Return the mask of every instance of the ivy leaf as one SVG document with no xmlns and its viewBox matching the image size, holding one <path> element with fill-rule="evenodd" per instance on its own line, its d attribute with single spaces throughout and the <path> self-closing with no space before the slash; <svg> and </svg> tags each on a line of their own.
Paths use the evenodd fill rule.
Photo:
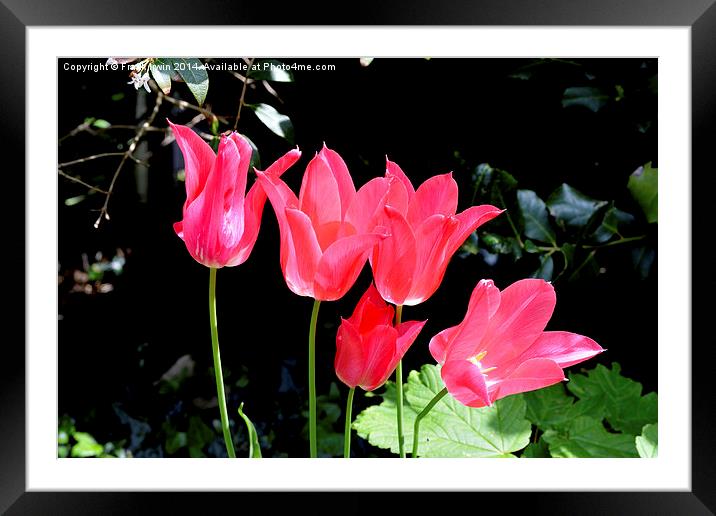
<svg viewBox="0 0 716 516">
<path fill-rule="evenodd" d="M 542 438 L 548 443 L 550 452 L 553 457 L 572 458 L 603 458 L 612 457 L 619 458 L 638 457 L 633 435 L 609 433 L 598 419 L 582 416 L 572 420 L 566 430 L 548 430 L 544 433 Z"/>
<path fill-rule="evenodd" d="M 187 435 L 187 443 L 189 450 L 190 456 L 194 458 L 199 457 L 204 457 L 203 448 L 211 442 L 214 438 L 214 433 L 211 428 L 206 425 L 198 416 L 192 416 L 189 420 Z"/>
<path fill-rule="evenodd" d="M 449 396 L 444 397 L 421 422 L 419 455 L 425 457 L 513 457 L 512 453 L 527 446 L 532 426 L 524 417 L 526 406 L 521 394 L 497 400 L 493 407 L 473 408 L 466 407 Z M 395 386 L 389 383 L 383 395 L 384 401 L 379 405 L 372 406 L 360 413 L 353 425 L 359 435 L 378 447 L 391 449 L 394 453 L 398 453 L 395 400 Z M 419 372 L 411 370 L 404 392 L 406 400 L 403 413 L 405 442 L 411 445 L 415 417 L 434 396 L 444 388 L 438 367 L 431 365 L 424 365 Z"/>
<path fill-rule="evenodd" d="M 598 111 L 606 105 L 609 99 L 607 94 L 598 88 L 592 87 L 570 87 L 565 89 L 562 100 L 562 107 L 565 108 L 572 106 L 582 106 L 594 112 Z"/>
<path fill-rule="evenodd" d="M 632 250 L 631 255 L 634 268 L 639 274 L 642 279 L 646 279 L 649 274 L 656 255 L 655 250 L 644 246 L 641 246 Z"/>
<path fill-rule="evenodd" d="M 575 228 L 579 228 L 586 225 L 594 214 L 608 202 L 593 199 L 583 194 L 564 182 L 559 188 L 552 193 L 546 203 L 552 216 L 556 219 L 558 224 L 563 228 L 570 227 Z"/>
<path fill-rule="evenodd" d="M 535 443 L 530 443 L 524 450 L 520 458 L 547 458 L 551 457 L 547 444 L 544 439 L 540 439 Z"/>
<path fill-rule="evenodd" d="M 634 198 L 641 207 L 649 223 L 655 223 L 658 219 L 658 168 L 651 168 L 651 161 L 632 173 L 628 181 L 627 186 Z"/>
<path fill-rule="evenodd" d="M 278 82 L 293 82 L 294 78 L 292 74 L 283 63 L 277 60 L 269 59 L 261 59 L 255 61 L 251 69 L 248 73 L 248 77 L 257 80 L 264 80 Z"/>
<path fill-rule="evenodd" d="M 612 205 L 605 213 L 601 223 L 591 236 L 592 241 L 599 243 L 603 243 L 608 241 L 615 235 L 620 235 L 620 228 L 630 224 L 634 221 L 634 217 L 628 213 L 618 209 Z"/>
<path fill-rule="evenodd" d="M 179 75 L 187 85 L 200 106 L 204 103 L 208 91 L 209 81 L 208 74 L 204 65 L 199 59 L 193 58 L 164 58 L 163 60 L 171 63 L 173 71 Z"/>
<path fill-rule="evenodd" d="M 294 131 L 292 123 L 289 117 L 280 113 L 273 107 L 267 104 L 260 103 L 258 104 L 247 104 L 246 107 L 250 108 L 264 125 L 275 134 L 287 140 L 290 144 L 294 144 Z"/>
<path fill-rule="evenodd" d="M 249 439 L 249 458 L 262 458 L 260 446 L 257 432 L 253 424 L 248 417 L 243 412 L 243 401 L 238 408 L 238 413 L 245 423 L 247 428 Z"/>
<path fill-rule="evenodd" d="M 484 233 L 478 238 L 485 244 L 485 248 L 491 253 L 496 254 L 514 255 L 514 259 L 517 260 L 522 256 L 522 249 L 517 240 L 513 237 L 506 237 L 490 233 Z"/>
<path fill-rule="evenodd" d="M 658 408 L 657 397 L 656 393 L 650 393 L 645 396 L 641 396 L 642 384 L 621 376 L 619 363 L 613 363 L 611 370 L 600 364 L 586 375 L 576 374 L 570 374 L 568 389 L 581 400 L 576 404 L 589 409 L 590 414 L 601 414 L 615 430 L 635 435 L 640 433 L 645 424 L 657 422 Z"/>
<path fill-rule="evenodd" d="M 161 59 L 157 59 L 150 64 L 150 70 L 153 77 L 164 94 L 169 94 L 171 90 L 171 64 L 166 62 Z"/>
<path fill-rule="evenodd" d="M 543 242 L 547 242 L 555 244 L 555 234 L 549 223 L 546 205 L 543 200 L 538 197 L 534 191 L 528 190 L 517 190 L 517 197 L 524 224 L 524 234 L 529 238 Z"/>
<path fill-rule="evenodd" d="M 642 430 L 642 434 L 636 437 L 635 440 L 637 451 L 640 457 L 645 458 L 656 458 L 658 455 L 658 423 L 645 425 Z"/>
<path fill-rule="evenodd" d="M 553 275 L 554 269 L 554 264 L 552 256 L 547 254 L 540 257 L 540 264 L 537 270 L 531 274 L 531 278 L 537 278 L 542 279 L 546 281 L 551 281 Z"/>
</svg>

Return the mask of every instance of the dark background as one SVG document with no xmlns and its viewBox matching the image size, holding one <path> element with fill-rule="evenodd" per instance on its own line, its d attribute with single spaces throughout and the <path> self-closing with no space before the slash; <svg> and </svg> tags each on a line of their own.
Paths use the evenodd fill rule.
<svg viewBox="0 0 716 516">
<path fill-rule="evenodd" d="M 516 59 L 377 59 L 366 68 L 356 59 L 332 60 L 336 71 L 294 72 L 295 83 L 274 85 L 284 104 L 258 90 L 246 93 L 251 102 L 270 102 L 291 118 L 303 159 L 283 177 L 297 191 L 305 165 L 324 141 L 345 158 L 357 186 L 384 172 L 385 154 L 401 165 L 416 186 L 427 177 L 452 170 L 461 190 L 460 211 L 469 206 L 474 166 L 486 162 L 512 173 L 521 187 L 534 190 L 544 199 L 564 181 L 596 199 L 615 200 L 618 207 L 636 215 L 641 213 L 625 187 L 630 173 L 650 160 L 657 167 L 656 98 L 646 87 L 658 69 L 655 59 L 576 60 L 576 64 L 549 62 L 533 69 L 528 79 L 512 77 L 535 60 Z M 218 416 L 216 407 L 200 409 L 194 401 L 214 397 L 207 309 L 208 270 L 192 260 L 171 226 L 180 219 L 185 185 L 176 179 L 175 146 L 159 146 L 164 134 L 147 135 L 151 152 L 147 203 L 139 201 L 131 165 L 123 171 L 109 206 L 111 220 L 93 228 L 102 197 L 97 194 L 74 206 L 65 206 L 64 199 L 87 192 L 80 186 L 59 178 L 59 270 L 63 278 L 82 267 L 82 253 L 113 255 L 117 247 L 129 252 L 122 275 L 109 279 L 115 290 L 105 294 L 70 293 L 67 280 L 59 287 L 59 414 L 75 417 L 79 430 L 90 432 L 101 442 L 124 439 L 131 432 L 112 405 L 153 428 L 135 454 L 162 455 L 160 427 L 164 421 L 181 428 L 187 413 L 198 413 L 207 423 Z M 278 232 L 270 204 L 265 208 L 261 234 L 250 259 L 240 267 L 221 270 L 217 276 L 220 337 L 231 414 L 241 401 L 262 435 L 276 434 L 266 455 L 305 456 L 308 448 L 301 435 L 305 420 L 299 414 L 305 399 L 306 340 L 312 300 L 295 296 L 285 287 L 278 260 Z M 587 364 L 620 362 L 624 375 L 643 383 L 646 393 L 657 388 L 656 267 L 645 280 L 632 270 L 628 252 L 605 252 L 604 274 L 576 282 L 556 282 L 557 308 L 548 328 L 572 331 L 592 337 L 609 351 Z M 489 268 L 479 256 L 455 257 L 437 294 L 418 307 L 406 307 L 404 319 L 430 319 L 405 360 L 406 372 L 432 360 L 426 347 L 431 335 L 462 320 L 471 290 L 480 278 L 493 278 L 501 289 L 532 272 L 533 267 L 501 261 Z M 123 72 L 80 73 L 65 71 L 59 61 L 59 137 L 68 133 L 90 115 L 116 124 L 135 124 L 136 93 Z M 371 279 L 367 266 L 354 288 L 340 302 L 322 304 L 317 341 L 317 392 L 327 394 L 331 382 L 338 382 L 332 369 L 336 323 L 350 312 Z M 96 137 L 84 133 L 61 142 L 58 160 L 67 161 L 125 144 L 133 133 L 116 130 Z M 564 108 L 561 103 L 565 87 L 596 85 L 610 91 L 618 84 L 624 88 L 625 98 L 594 112 L 582 107 Z M 216 114 L 235 117 L 241 83 L 226 72 L 211 72 L 207 103 Z M 259 146 L 263 169 L 291 147 L 243 111 L 239 128 Z M 196 361 L 196 373 L 175 392 L 161 394 L 157 380 L 185 353 Z M 111 159 L 73 168 L 85 180 L 105 188 L 117 164 Z M 184 124 L 196 114 L 165 106 L 153 124 L 165 128 L 165 117 Z M 185 84 L 175 84 L 172 93 L 192 102 Z M 369 402 L 358 395 L 354 414 Z M 656 228 L 645 227 L 655 246 Z M 249 384 L 235 385 L 243 375 Z M 377 452 L 365 444 L 364 453 Z M 329 61 L 297 60 L 315 64 Z M 124 99 L 111 100 L 120 91 Z"/>
</svg>

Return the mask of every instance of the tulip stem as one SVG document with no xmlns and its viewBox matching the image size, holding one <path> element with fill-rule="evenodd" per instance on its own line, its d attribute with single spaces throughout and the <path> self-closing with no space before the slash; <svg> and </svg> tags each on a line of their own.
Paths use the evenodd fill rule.
<svg viewBox="0 0 716 516">
<path fill-rule="evenodd" d="M 349 391 L 346 405 L 345 418 L 344 445 L 344 458 L 350 458 L 351 430 L 352 414 L 353 396 L 354 398 L 355 387 L 349 389 Z"/>
<path fill-rule="evenodd" d="M 430 411 L 448 392 L 447 388 L 443 388 L 440 392 L 435 395 L 435 396 L 418 415 L 415 420 L 414 427 L 413 439 L 412 458 L 417 458 L 418 449 L 419 445 L 419 426 L 421 421 Z"/>
<path fill-rule="evenodd" d="M 209 300 L 210 321 L 214 369 L 217 388 L 217 398 L 219 406 L 221 418 L 221 425 L 228 455 L 231 459 L 236 457 L 234 449 L 229 425 L 221 362 L 218 338 L 218 330 L 216 308 L 216 297 L 215 293 L 217 269 L 212 267 L 210 271 Z"/>
<path fill-rule="evenodd" d="M 396 372 L 397 420 L 397 425 L 399 449 L 400 458 L 405 458 L 404 438 L 403 429 L 403 392 L 402 369 L 402 360 L 397 362 Z M 395 324 L 396 327 L 401 324 L 403 305 L 396 305 Z"/>
<path fill-rule="evenodd" d="M 309 393 L 309 435 L 310 457 L 315 459 L 317 456 L 316 423 L 316 397 L 315 374 L 315 340 L 316 326 L 320 304 L 320 300 L 314 300 L 309 331 L 309 348 L 308 355 L 309 369 L 308 373 Z"/>
</svg>

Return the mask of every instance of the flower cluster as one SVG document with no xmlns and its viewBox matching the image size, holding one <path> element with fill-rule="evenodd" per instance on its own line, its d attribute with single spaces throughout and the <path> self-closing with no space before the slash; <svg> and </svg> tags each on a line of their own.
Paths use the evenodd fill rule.
<svg viewBox="0 0 716 516">
<path fill-rule="evenodd" d="M 286 284 L 293 293 L 315 299 L 310 340 L 314 338 L 318 303 L 340 299 L 350 290 L 367 261 L 371 266 L 374 280 L 349 318 L 342 320 L 336 335 L 335 369 L 339 379 L 353 391 L 356 386 L 370 392 L 386 382 L 426 323 L 400 320 L 403 306 L 423 303 L 438 290 L 451 258 L 469 234 L 504 211 L 490 205 L 473 206 L 457 213 L 458 185 L 450 173 L 431 177 L 416 189 L 398 165 L 388 159 L 384 176 L 376 177 L 357 189 L 343 158 L 325 145 L 308 163 L 297 196 L 280 176 L 300 159 L 299 149 L 291 150 L 264 171 L 256 170 L 256 180 L 246 193 L 251 147 L 247 140 L 235 132 L 220 138 L 216 154 L 191 128 L 170 124 L 185 161 L 187 198 L 183 210 L 183 220 L 173 227 L 195 260 L 211 269 L 238 265 L 247 260 L 258 236 L 265 200 L 271 203 L 280 229 L 280 265 Z M 590 358 L 604 350 L 588 337 L 561 331 L 544 331 L 555 307 L 556 297 L 551 283 L 527 278 L 500 291 L 491 280 L 481 280 L 474 288 L 463 322 L 439 332 L 430 341 L 429 350 L 441 367 L 441 374 L 447 390 L 456 400 L 470 407 L 489 406 L 502 397 L 552 385 L 565 379 L 562 369 Z"/>
</svg>

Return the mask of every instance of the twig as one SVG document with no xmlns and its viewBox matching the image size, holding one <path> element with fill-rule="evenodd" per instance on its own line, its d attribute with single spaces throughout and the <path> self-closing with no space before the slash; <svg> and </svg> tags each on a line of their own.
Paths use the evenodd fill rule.
<svg viewBox="0 0 716 516">
<path fill-rule="evenodd" d="M 206 109 L 189 103 L 183 100 L 176 99 L 169 96 L 165 96 L 164 99 L 168 102 L 172 104 L 176 105 L 183 109 L 188 109 L 196 111 L 203 114 L 208 120 L 212 120 L 216 119 L 223 123 L 227 123 L 226 119 L 217 115 Z"/>
<path fill-rule="evenodd" d="M 234 125 L 233 130 L 236 131 L 238 126 L 242 109 L 245 104 L 244 100 L 247 89 L 249 83 L 248 78 L 248 72 L 247 75 L 247 80 L 243 84 L 241 93 L 239 101 L 239 105 Z M 251 71 L 255 58 L 251 58 L 248 63 L 248 70 Z"/>
<path fill-rule="evenodd" d="M 76 177 L 71 176 L 58 168 L 58 174 L 66 178 L 71 181 L 79 184 L 84 186 L 90 190 L 98 192 L 107 195 L 108 192 L 97 187 L 89 184 Z"/>
<path fill-rule="evenodd" d="M 117 156 L 123 156 L 127 153 L 117 152 L 108 152 L 89 156 L 71 161 L 58 164 L 58 168 L 65 168 L 69 166 L 77 164 L 94 160 L 99 158 Z M 130 154 L 129 158 L 136 162 L 134 163 L 141 164 L 147 166 L 148 164 L 138 159 Z M 137 126 L 134 126 L 135 131 Z"/>
<path fill-rule="evenodd" d="M 160 90 L 156 90 L 157 97 L 153 110 L 144 122 L 140 124 L 134 137 L 130 142 L 127 150 L 123 153 L 122 158 L 113 176 L 106 194 L 105 200 L 100 210 L 100 214 L 94 225 L 97 229 L 103 217 L 109 221 L 108 207 L 109 201 L 118 177 L 126 161 L 130 158 L 138 143 L 154 120 L 164 99 L 167 98 Z"/>
</svg>

